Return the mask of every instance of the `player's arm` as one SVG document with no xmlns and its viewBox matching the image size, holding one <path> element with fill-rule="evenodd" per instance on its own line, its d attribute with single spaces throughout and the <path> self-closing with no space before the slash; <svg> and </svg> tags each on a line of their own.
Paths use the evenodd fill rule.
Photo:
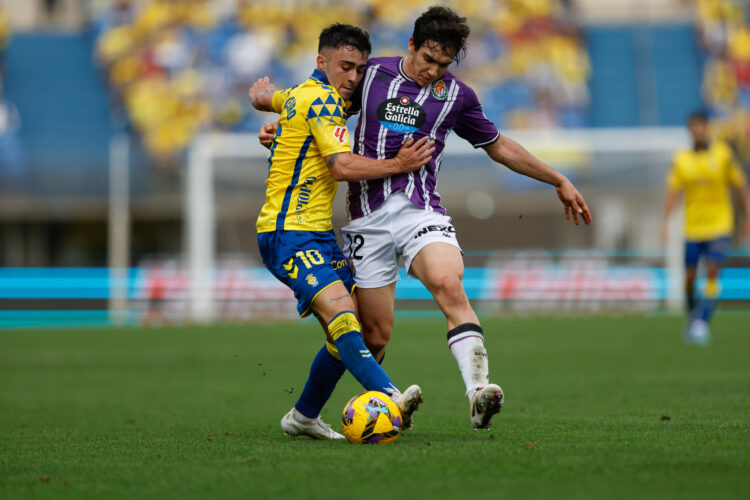
<svg viewBox="0 0 750 500">
<path fill-rule="evenodd" d="M 515 172 L 555 186 L 559 198 L 565 208 L 565 216 L 568 221 L 572 212 L 575 225 L 579 224 L 578 216 L 580 215 L 584 223 L 589 224 L 592 220 L 591 213 L 584 199 L 567 177 L 549 166 L 534 156 L 519 144 L 511 139 L 500 134 L 497 140 L 490 144 L 483 147 L 487 153 L 494 161 L 504 165 Z"/>
<path fill-rule="evenodd" d="M 743 236 L 750 236 L 750 204 L 748 200 L 748 183 L 747 178 L 730 149 L 729 153 L 730 159 L 728 177 L 729 183 L 732 189 L 737 207 L 737 211 L 742 223 L 740 231 Z"/>
<path fill-rule="evenodd" d="M 664 207 L 661 231 L 661 237 L 662 243 L 666 243 L 668 236 L 668 221 L 672 214 L 680 199 L 680 190 L 673 186 L 668 185 L 665 190 L 664 199 Z"/>
<path fill-rule="evenodd" d="M 325 157 L 327 163 L 335 180 L 340 181 L 354 181 L 367 180 L 387 177 L 398 174 L 410 172 L 419 168 L 430 161 L 434 149 L 434 142 L 429 140 L 429 136 L 425 136 L 417 141 L 410 139 L 403 144 L 395 158 L 377 160 L 347 152 L 331 154 Z"/>
<path fill-rule="evenodd" d="M 742 226 L 742 234 L 745 236 L 750 236 L 750 204 L 748 194 L 747 183 L 742 185 L 734 186 L 734 192 L 739 214 L 743 221 Z"/>
<path fill-rule="evenodd" d="M 273 84 L 271 84 L 269 79 L 267 76 L 257 80 L 249 89 L 249 98 L 254 108 L 260 111 L 279 111 L 278 109 L 274 109 L 273 102 L 273 96 L 276 90 Z"/>
</svg>

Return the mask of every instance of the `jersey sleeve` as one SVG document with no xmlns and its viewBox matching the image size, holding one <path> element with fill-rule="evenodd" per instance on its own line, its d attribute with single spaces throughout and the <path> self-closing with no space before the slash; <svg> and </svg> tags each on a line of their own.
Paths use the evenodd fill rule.
<svg viewBox="0 0 750 500">
<path fill-rule="evenodd" d="M 345 104 L 339 95 L 333 92 L 327 92 L 322 94 L 313 101 L 308 110 L 307 120 L 311 132 L 322 157 L 332 154 L 351 151 L 348 132 L 346 125 L 346 113 Z"/>
<path fill-rule="evenodd" d="M 496 141 L 499 137 L 499 132 L 495 125 L 487 118 L 482 109 L 476 94 L 469 86 L 462 85 L 462 94 L 463 92 L 462 106 L 457 120 L 454 129 L 458 136 L 466 140 L 476 148 L 488 145 Z"/>
<path fill-rule="evenodd" d="M 281 113 L 284 103 L 287 98 L 289 93 L 289 89 L 277 91 L 273 94 L 272 101 L 272 106 L 273 110 L 277 113 Z"/>
</svg>

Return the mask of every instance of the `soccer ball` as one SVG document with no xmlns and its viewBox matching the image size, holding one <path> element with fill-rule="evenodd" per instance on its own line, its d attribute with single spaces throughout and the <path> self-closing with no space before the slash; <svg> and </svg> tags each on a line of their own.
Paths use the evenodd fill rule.
<svg viewBox="0 0 750 500">
<path fill-rule="evenodd" d="M 400 410 L 387 394 L 376 391 L 369 391 L 353 397 L 345 406 L 342 416 L 342 427 L 344 436 L 351 442 L 355 444 L 385 444 L 394 442 L 401 433 L 402 419 Z"/>
</svg>

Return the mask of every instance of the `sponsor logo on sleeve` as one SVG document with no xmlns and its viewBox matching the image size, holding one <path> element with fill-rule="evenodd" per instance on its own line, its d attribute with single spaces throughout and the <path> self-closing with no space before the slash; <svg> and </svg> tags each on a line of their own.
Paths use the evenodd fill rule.
<svg viewBox="0 0 750 500">
<path fill-rule="evenodd" d="M 348 129 L 344 126 L 335 126 L 333 133 L 334 138 L 341 144 L 344 144 L 348 139 Z"/>
</svg>

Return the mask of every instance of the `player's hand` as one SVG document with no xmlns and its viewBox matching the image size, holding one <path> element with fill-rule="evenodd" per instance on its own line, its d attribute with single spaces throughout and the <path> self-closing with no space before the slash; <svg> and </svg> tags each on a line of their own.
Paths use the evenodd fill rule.
<svg viewBox="0 0 750 500">
<path fill-rule="evenodd" d="M 277 130 L 278 124 L 277 122 L 267 122 L 261 126 L 258 135 L 258 139 L 261 145 L 269 149 L 270 149 Z"/>
<path fill-rule="evenodd" d="M 415 142 L 413 138 L 409 138 L 401 147 L 395 158 L 399 165 L 399 172 L 402 173 L 410 172 L 419 168 L 429 162 L 432 158 L 432 154 L 435 150 L 434 143 L 429 136 L 425 136 Z"/>
<path fill-rule="evenodd" d="M 257 80 L 249 89 L 249 96 L 251 103 L 256 109 L 263 110 L 269 110 L 273 95 L 276 90 L 273 84 L 270 83 L 269 77 L 266 76 Z"/>
<path fill-rule="evenodd" d="M 569 180 L 565 179 L 561 185 L 556 187 L 558 196 L 565 208 L 565 216 L 566 220 L 570 220 L 571 212 L 575 223 L 579 226 L 579 215 L 585 224 L 591 223 L 592 217 L 589 209 L 583 197 L 577 190 Z"/>
</svg>

